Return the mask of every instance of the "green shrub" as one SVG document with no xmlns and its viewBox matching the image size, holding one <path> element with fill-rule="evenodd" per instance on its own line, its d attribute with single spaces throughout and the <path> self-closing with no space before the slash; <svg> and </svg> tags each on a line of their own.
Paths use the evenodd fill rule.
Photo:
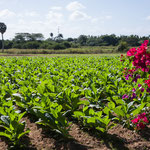
<svg viewBox="0 0 150 150">
<path fill-rule="evenodd" d="M 70 43 L 65 41 L 64 43 L 63 43 L 65 48 L 70 48 L 71 46 L 71 44 Z"/>
<path fill-rule="evenodd" d="M 58 50 L 65 49 L 65 48 L 64 44 L 60 43 L 57 43 L 53 45 L 53 49 L 56 50 Z"/>
<path fill-rule="evenodd" d="M 22 48 L 25 49 L 37 49 L 41 46 L 40 45 L 37 41 L 30 41 L 32 42 L 28 42 L 22 45 Z"/>
<path fill-rule="evenodd" d="M 117 47 L 116 50 L 118 52 L 126 52 L 128 50 L 128 46 L 127 42 L 123 41 L 121 41 Z"/>
</svg>

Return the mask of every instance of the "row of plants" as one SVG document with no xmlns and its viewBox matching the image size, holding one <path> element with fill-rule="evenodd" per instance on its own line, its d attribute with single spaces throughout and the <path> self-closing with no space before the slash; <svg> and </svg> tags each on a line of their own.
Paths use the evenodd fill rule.
<svg viewBox="0 0 150 150">
<path fill-rule="evenodd" d="M 84 97 L 84 95 L 89 96 L 91 95 L 90 101 L 94 103 L 95 99 L 99 99 L 99 95 L 96 91 L 96 87 L 103 88 L 103 85 L 106 85 L 109 80 L 113 83 L 113 79 L 109 79 L 111 78 L 106 74 L 111 73 L 111 68 L 106 67 L 111 65 L 114 60 L 118 64 L 122 63 L 116 59 L 118 58 L 100 58 L 96 57 L 66 58 L 32 58 L 25 57 L 21 58 L 1 58 L 0 63 L 0 75 L 2 80 L 0 81 L 1 89 L 1 101 L 11 102 L 12 106 L 6 108 L 14 108 L 14 111 L 21 110 L 21 113 L 31 114 L 37 119 L 36 123 L 51 127 L 49 128 L 60 133 L 65 137 L 69 137 L 69 133 L 70 123 L 66 117 L 66 115 L 73 115 L 78 109 L 81 104 L 80 99 Z M 113 74 L 118 74 L 114 71 L 112 71 L 112 77 L 112 78 L 116 78 Z M 106 92 L 102 96 L 106 98 Z M 119 66 L 114 64 L 114 67 Z M 15 145 L 14 141 L 11 142 Z M 105 91 L 105 89 L 102 90 Z"/>
<path fill-rule="evenodd" d="M 85 128 L 97 130 L 101 133 L 107 133 L 108 130 L 118 124 L 121 124 L 125 127 L 138 130 L 143 129 L 149 122 L 149 104 L 150 98 L 149 93 L 150 89 L 149 84 L 150 80 L 149 79 L 149 55 L 146 50 L 147 48 L 147 41 L 138 48 L 129 50 L 126 57 L 122 55 L 120 62 L 119 57 L 63 57 L 59 58 L 25 57 L 19 58 L 15 57 L 11 58 L 0 58 L 0 105 L 1 109 L 0 114 L 0 136 L 4 136 L 8 138 L 14 146 L 19 145 L 19 142 L 22 136 L 28 134 L 30 130 L 26 128 L 26 124 L 23 120 L 24 113 L 25 115 L 31 114 L 35 119 L 37 124 L 41 124 L 60 134 L 65 138 L 70 138 L 69 131 L 72 124 L 71 119 L 77 119 L 79 124 Z M 140 61 L 144 64 L 142 66 Z"/>
</svg>

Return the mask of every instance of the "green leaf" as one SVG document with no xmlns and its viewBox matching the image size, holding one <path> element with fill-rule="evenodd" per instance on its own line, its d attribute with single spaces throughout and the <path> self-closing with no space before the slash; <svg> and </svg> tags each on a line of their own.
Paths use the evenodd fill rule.
<svg viewBox="0 0 150 150">
<path fill-rule="evenodd" d="M 103 112 L 102 111 L 98 111 L 97 113 L 96 111 L 96 115 L 100 118 L 101 117 Z"/>
<path fill-rule="evenodd" d="M 123 117 L 125 115 L 123 111 L 122 110 L 118 108 L 114 108 L 113 110 L 118 116 L 122 116 Z"/>
<path fill-rule="evenodd" d="M 94 115 L 95 113 L 93 109 L 90 109 L 89 111 L 89 115 Z"/>
<path fill-rule="evenodd" d="M 96 129 L 104 133 L 106 130 L 104 128 L 100 127 L 96 127 Z"/>
<path fill-rule="evenodd" d="M 5 125 L 0 125 L 0 127 L 1 127 L 5 129 L 9 132 L 11 132 L 11 129 Z"/>
<path fill-rule="evenodd" d="M 85 112 L 88 108 L 88 106 L 86 106 L 83 108 L 83 112 Z"/>
<path fill-rule="evenodd" d="M 115 107 L 115 103 L 111 101 L 111 102 L 108 103 L 108 107 L 113 110 Z"/>
<path fill-rule="evenodd" d="M 143 103 L 141 104 L 140 104 L 138 108 L 133 111 L 132 112 L 133 117 L 134 116 L 138 114 L 139 114 L 146 104 L 147 103 Z"/>
<path fill-rule="evenodd" d="M 87 123 L 95 123 L 96 121 L 97 120 L 93 117 L 89 117 L 91 118 L 87 118 Z"/>
<path fill-rule="evenodd" d="M 107 107 L 106 106 L 103 110 L 103 112 L 107 115 L 109 115 L 110 109 Z"/>
<path fill-rule="evenodd" d="M 23 132 L 18 135 L 18 139 L 19 139 L 26 134 L 27 134 L 31 131 L 28 129 L 27 130 Z"/>
<path fill-rule="evenodd" d="M 6 124 L 9 126 L 10 122 L 10 120 L 9 116 L 1 116 L 1 120 Z"/>
<path fill-rule="evenodd" d="M 8 138 L 11 139 L 11 135 L 4 132 L 0 132 L 0 136 L 3 136 Z"/>
<path fill-rule="evenodd" d="M 45 89 L 45 85 L 42 84 L 37 87 L 37 91 L 41 94 L 44 94 Z"/>
<path fill-rule="evenodd" d="M 112 123 L 110 125 L 109 124 L 107 128 L 110 129 L 117 125 L 118 124 Z"/>
<path fill-rule="evenodd" d="M 103 123 L 107 126 L 108 125 L 110 121 L 109 116 L 107 116 L 103 118 Z"/>
<path fill-rule="evenodd" d="M 85 116 L 85 114 L 83 112 L 79 111 L 75 111 L 74 113 L 75 117 L 80 118 L 81 116 Z"/>
<path fill-rule="evenodd" d="M 18 120 L 19 122 L 22 118 L 26 113 L 27 112 L 24 112 L 18 115 Z"/>
<path fill-rule="evenodd" d="M 60 104 L 57 108 L 57 112 L 61 112 L 62 108 L 62 106 Z"/>
<path fill-rule="evenodd" d="M 150 102 L 150 96 L 147 96 L 147 102 Z"/>
<path fill-rule="evenodd" d="M 82 105 L 81 104 L 85 105 L 89 105 L 91 103 L 87 100 L 80 100 L 80 102 L 78 102 L 78 105 Z"/>
<path fill-rule="evenodd" d="M 133 101 L 129 103 L 128 103 L 127 107 L 128 105 L 128 109 L 130 109 L 130 107 L 132 107 L 134 103 L 134 101 Z"/>
</svg>

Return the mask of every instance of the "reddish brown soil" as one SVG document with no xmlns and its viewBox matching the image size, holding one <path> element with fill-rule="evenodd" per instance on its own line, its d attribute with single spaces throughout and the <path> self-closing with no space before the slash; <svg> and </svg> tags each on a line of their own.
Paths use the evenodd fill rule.
<svg viewBox="0 0 150 150">
<path fill-rule="evenodd" d="M 111 149 L 118 150 L 149 150 L 150 148 L 150 127 L 142 132 L 141 134 L 137 134 L 136 132 L 126 129 L 119 125 L 110 130 L 109 131 L 107 136 L 100 136 L 98 137 L 93 134 L 92 135 L 92 131 L 84 132 L 79 126 L 75 124 L 73 124 L 71 128 L 70 135 L 74 138 L 71 140 L 63 140 L 59 137 L 54 134 L 54 132 L 51 132 L 34 123 L 34 120 L 33 122 L 26 117 L 25 119 L 27 124 L 27 128 L 31 130 L 29 134 L 25 137 L 23 138 L 22 143 L 27 147 L 22 149 L 27 150 L 89 150 L 107 150 Z M 7 139 L 1 137 L 0 142 L 0 150 L 6 150 L 8 146 L 7 141 Z M 101 135 L 97 131 L 97 135 Z"/>
</svg>

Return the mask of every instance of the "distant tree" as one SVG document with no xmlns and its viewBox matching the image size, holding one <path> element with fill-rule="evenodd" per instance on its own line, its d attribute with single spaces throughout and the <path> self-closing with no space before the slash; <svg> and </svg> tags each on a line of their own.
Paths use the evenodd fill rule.
<svg viewBox="0 0 150 150">
<path fill-rule="evenodd" d="M 137 35 L 132 35 L 128 36 L 120 36 L 121 41 L 123 41 L 127 42 L 129 46 L 139 46 L 140 44 L 140 37 Z M 142 38 L 141 37 L 141 39 L 142 39 Z M 147 39 L 147 38 L 146 37 L 146 39 Z"/>
<path fill-rule="evenodd" d="M 50 33 L 50 36 L 52 40 L 53 38 L 53 33 Z"/>
<path fill-rule="evenodd" d="M 7 27 L 4 23 L 0 22 L 0 31 L 2 35 L 2 52 L 4 52 L 4 40 L 3 35 L 5 32 L 7 28 Z"/>
<path fill-rule="evenodd" d="M 75 40 L 72 38 L 68 38 L 67 41 L 69 42 L 73 42 Z"/>
<path fill-rule="evenodd" d="M 53 46 L 54 51 L 55 50 L 58 50 L 65 49 L 65 47 L 63 43 L 55 43 Z"/>
<path fill-rule="evenodd" d="M 106 43 L 104 45 L 108 46 L 109 45 L 113 45 L 114 46 L 118 44 L 118 39 L 115 34 L 110 34 L 112 35 L 102 35 L 101 38 L 103 42 L 104 43 Z"/>
<path fill-rule="evenodd" d="M 27 33 L 16 33 L 16 34 L 13 40 L 18 42 L 31 41 L 40 41 L 44 39 L 44 38 L 43 34 L 39 33 L 31 33 L 33 34 Z"/>
<path fill-rule="evenodd" d="M 16 33 L 15 38 L 14 36 L 13 41 L 18 42 L 24 42 L 25 40 L 25 36 L 21 33 Z"/>
<path fill-rule="evenodd" d="M 9 49 L 12 48 L 13 42 L 12 40 L 5 40 L 5 49 Z"/>
<path fill-rule="evenodd" d="M 65 48 L 70 48 L 71 46 L 72 45 L 68 42 L 66 41 L 64 42 L 63 43 Z"/>
<path fill-rule="evenodd" d="M 22 48 L 25 49 L 37 49 L 41 46 L 40 45 L 38 41 L 29 41 L 27 42 L 23 44 L 22 43 Z"/>
<path fill-rule="evenodd" d="M 125 52 L 129 49 L 128 44 L 127 42 L 123 41 L 121 41 L 117 47 L 116 50 L 118 52 Z"/>
<path fill-rule="evenodd" d="M 86 41 L 88 47 L 89 46 L 97 46 L 101 43 L 98 41 L 98 37 L 94 36 L 88 36 L 87 43 Z"/>
<path fill-rule="evenodd" d="M 58 42 L 62 41 L 63 37 L 63 34 L 59 33 L 54 39 Z"/>
<path fill-rule="evenodd" d="M 85 35 L 80 35 L 77 40 L 77 41 L 81 46 L 85 46 L 87 41 L 87 36 Z"/>
<path fill-rule="evenodd" d="M 63 34 L 59 33 L 57 37 L 57 41 L 58 39 L 59 41 L 63 39 Z"/>
<path fill-rule="evenodd" d="M 31 37 L 32 41 L 42 41 L 44 38 L 43 34 L 39 33 L 32 33 L 30 37 Z"/>
</svg>

